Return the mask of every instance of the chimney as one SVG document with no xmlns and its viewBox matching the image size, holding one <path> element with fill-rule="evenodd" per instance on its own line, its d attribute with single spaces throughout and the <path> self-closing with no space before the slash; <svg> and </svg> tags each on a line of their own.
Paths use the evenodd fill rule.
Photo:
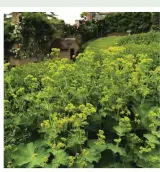
<svg viewBox="0 0 160 172">
<path fill-rule="evenodd" d="M 12 12 L 12 23 L 16 25 L 17 24 L 19 23 L 19 19 L 20 13 L 18 12 Z"/>
</svg>

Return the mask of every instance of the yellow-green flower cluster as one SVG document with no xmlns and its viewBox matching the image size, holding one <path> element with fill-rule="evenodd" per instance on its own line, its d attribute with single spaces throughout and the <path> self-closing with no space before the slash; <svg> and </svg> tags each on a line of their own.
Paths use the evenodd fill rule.
<svg viewBox="0 0 160 172">
<path fill-rule="evenodd" d="M 126 116 L 122 117 L 124 118 L 120 118 L 119 124 L 119 128 L 120 127 L 124 130 L 123 133 L 127 133 L 131 131 L 132 127 L 130 122 L 131 122 L 130 118 L 129 118 Z"/>
<path fill-rule="evenodd" d="M 84 120 L 88 119 L 87 118 L 87 115 L 83 113 L 79 113 L 78 116 L 80 118 Z"/>
<path fill-rule="evenodd" d="M 139 126 L 141 121 L 140 120 L 140 119 L 136 119 L 134 120 L 136 124 L 137 123 Z"/>
<path fill-rule="evenodd" d="M 41 123 L 41 127 L 50 128 L 50 124 L 49 120 L 45 120 Z"/>
<path fill-rule="evenodd" d="M 46 164 L 48 160 L 48 157 L 44 156 L 46 157 L 43 157 L 42 162 L 40 165 L 42 168 L 46 167 Z"/>
<path fill-rule="evenodd" d="M 88 165 L 86 161 L 82 161 L 81 166 L 82 164 L 82 168 L 88 167 L 86 166 Z"/>
<path fill-rule="evenodd" d="M 71 103 L 70 103 L 65 107 L 65 111 L 72 112 L 77 108 Z"/>
<path fill-rule="evenodd" d="M 14 98 L 17 98 L 17 95 L 13 93 L 10 95 Z"/>
<path fill-rule="evenodd" d="M 13 162 L 9 161 L 7 167 L 8 168 L 12 168 L 12 163 Z"/>
<path fill-rule="evenodd" d="M 44 85 L 47 85 L 54 82 L 55 81 L 51 78 L 47 76 L 41 79 L 41 83 Z"/>
<path fill-rule="evenodd" d="M 149 111 L 148 116 L 148 118 L 150 122 L 149 126 L 152 134 L 156 136 L 156 137 L 160 137 L 159 131 L 157 129 L 160 125 L 160 108 L 157 108 L 154 110 Z"/>
<path fill-rule="evenodd" d="M 131 114 L 131 112 L 126 108 L 124 108 L 121 112 L 120 110 L 120 114 L 123 115 L 127 115 L 127 116 Z"/>
<path fill-rule="evenodd" d="M 21 87 L 17 90 L 16 94 L 19 95 L 24 92 L 25 88 L 24 87 Z"/>
<path fill-rule="evenodd" d="M 114 47 L 109 47 L 107 50 L 112 53 L 115 54 L 119 53 L 123 53 L 126 49 L 125 47 L 121 46 L 114 46 L 116 47 L 112 46 Z"/>
<path fill-rule="evenodd" d="M 24 79 L 25 80 L 34 78 L 33 75 L 28 74 Z"/>
<path fill-rule="evenodd" d="M 61 142 L 58 142 L 56 145 L 55 142 L 52 146 L 53 149 L 59 149 L 67 147 L 66 146 L 66 144 Z"/>
<path fill-rule="evenodd" d="M 121 138 L 117 139 L 114 139 L 115 142 L 119 144 L 121 142 Z"/>
<path fill-rule="evenodd" d="M 33 89 L 38 87 L 38 81 L 37 83 L 38 79 L 32 75 L 28 74 L 30 75 L 27 75 L 24 79 L 24 80 L 26 84 L 29 89 Z"/>
<path fill-rule="evenodd" d="M 149 147 L 147 148 L 141 146 L 139 152 L 140 153 L 145 153 L 143 152 L 147 153 L 152 151 L 152 148 Z"/>
<path fill-rule="evenodd" d="M 35 153 L 32 155 L 32 157 L 33 159 L 39 154 Z"/>
<path fill-rule="evenodd" d="M 5 63 L 4 66 L 4 71 L 8 71 L 7 70 L 10 65 L 9 61 L 8 63 Z"/>
<path fill-rule="evenodd" d="M 98 139 L 97 144 L 101 143 L 105 143 L 105 138 L 106 138 L 104 134 L 104 131 L 103 130 L 99 130 L 98 135 L 97 133 Z"/>
<path fill-rule="evenodd" d="M 76 157 L 72 156 L 69 156 L 69 167 L 73 166 L 73 165 L 75 161 Z"/>
<path fill-rule="evenodd" d="M 4 100 L 5 105 L 6 104 L 9 103 L 9 100 Z"/>
<path fill-rule="evenodd" d="M 6 151 L 7 150 L 11 150 L 12 148 L 12 146 L 10 145 L 8 145 L 4 147 Z"/>
<path fill-rule="evenodd" d="M 93 106 L 92 104 L 88 103 L 87 102 L 86 106 L 84 105 L 80 105 L 79 108 L 80 111 L 87 115 L 91 115 L 91 114 L 96 112 L 96 110 Z"/>
<path fill-rule="evenodd" d="M 89 154 L 89 151 L 85 149 L 82 149 L 82 155 L 84 156 Z"/>
</svg>

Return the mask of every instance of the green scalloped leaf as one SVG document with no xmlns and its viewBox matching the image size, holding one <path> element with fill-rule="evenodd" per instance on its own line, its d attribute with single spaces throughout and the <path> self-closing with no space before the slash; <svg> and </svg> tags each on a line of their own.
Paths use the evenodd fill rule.
<svg viewBox="0 0 160 172">
<path fill-rule="evenodd" d="M 14 161 L 16 165 L 16 166 L 20 167 L 24 165 L 25 165 L 30 168 L 34 167 L 41 166 L 42 162 L 43 164 L 43 160 L 46 156 L 47 159 L 49 155 L 49 151 L 48 151 L 44 148 L 40 147 L 40 145 L 37 141 L 36 143 L 31 142 L 26 145 L 19 145 L 17 149 L 17 150 L 14 151 L 12 155 L 11 155 L 14 160 Z"/>
<path fill-rule="evenodd" d="M 155 144 L 159 144 L 160 143 L 157 138 L 157 137 L 152 134 L 144 134 L 143 136 L 151 143 Z"/>
<path fill-rule="evenodd" d="M 87 138 L 84 130 L 79 131 L 82 132 L 80 134 L 78 133 L 77 132 L 73 134 L 69 134 L 68 141 L 68 145 L 66 146 L 71 147 L 72 147 L 76 145 L 80 145 L 85 143 L 84 142 L 88 139 Z"/>
<path fill-rule="evenodd" d="M 99 159 L 100 161 L 101 156 L 100 152 L 95 149 L 91 148 L 92 149 L 88 149 L 88 153 L 89 152 L 86 156 L 85 154 L 85 160 L 91 163 L 93 162 L 97 162 L 98 164 Z"/>
<path fill-rule="evenodd" d="M 93 148 L 100 152 L 104 151 L 104 149 L 105 151 L 107 147 L 106 143 L 102 144 L 96 144 L 97 139 L 96 141 L 96 139 L 91 139 L 93 140 L 88 140 L 87 143 L 87 145 L 91 148 L 95 147 Z"/>
<path fill-rule="evenodd" d="M 111 143 L 107 144 L 107 149 L 110 149 L 112 152 L 117 153 L 118 153 L 123 156 L 126 156 L 126 153 L 124 148 L 118 147 L 115 145 Z"/>
<path fill-rule="evenodd" d="M 126 128 L 125 127 L 123 128 L 120 126 L 114 126 L 113 128 L 119 136 L 124 136 L 126 132 Z"/>
<path fill-rule="evenodd" d="M 52 161 L 51 164 L 50 164 L 46 167 L 51 168 L 57 168 L 61 165 L 67 166 L 69 161 L 68 160 L 68 156 L 66 152 L 64 150 L 60 149 L 61 150 L 53 150 L 52 152 L 55 157 Z"/>
<path fill-rule="evenodd" d="M 147 103 L 144 104 L 139 106 L 134 107 L 133 110 L 136 115 L 137 112 L 140 116 L 141 125 L 147 129 L 149 129 L 149 128 L 148 113 L 151 107 L 151 104 Z"/>
</svg>

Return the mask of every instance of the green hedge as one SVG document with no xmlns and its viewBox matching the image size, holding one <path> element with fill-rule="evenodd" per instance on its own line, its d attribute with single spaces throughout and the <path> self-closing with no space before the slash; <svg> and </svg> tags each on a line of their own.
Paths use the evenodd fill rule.
<svg viewBox="0 0 160 172">
<path fill-rule="evenodd" d="M 108 32 L 122 32 L 126 33 L 128 29 L 132 31 L 131 33 L 135 33 L 148 32 L 150 29 L 152 24 L 151 19 L 151 13 L 149 12 L 117 12 L 119 13 L 115 13 L 107 14 L 105 18 L 105 25 L 106 23 L 108 27 L 107 28 Z"/>
</svg>

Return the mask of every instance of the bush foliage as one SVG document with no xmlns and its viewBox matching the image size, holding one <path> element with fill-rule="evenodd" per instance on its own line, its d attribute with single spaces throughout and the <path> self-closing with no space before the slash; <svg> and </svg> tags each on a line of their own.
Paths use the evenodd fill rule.
<svg viewBox="0 0 160 172">
<path fill-rule="evenodd" d="M 119 13 L 115 13 L 107 14 L 105 18 L 105 22 L 107 25 L 108 32 L 122 32 L 126 33 L 128 31 L 126 30 L 131 30 L 131 33 L 135 33 L 148 32 L 150 30 L 152 23 L 151 17 L 151 13 L 149 12 L 117 12 Z M 154 20 L 154 17 L 153 18 Z"/>
<path fill-rule="evenodd" d="M 99 54 L 89 51 L 79 55 L 76 63 L 63 59 L 48 60 L 37 64 L 29 64 L 25 66 L 13 68 L 9 71 L 7 66 L 10 64 L 5 64 L 5 79 L 4 77 L 5 91 L 4 99 L 5 107 L 4 125 L 5 127 L 5 167 L 37 167 L 56 168 L 67 167 L 72 168 L 79 167 L 83 168 L 98 167 L 160 167 L 160 134 L 159 130 L 160 122 L 160 103 L 159 99 L 160 93 L 160 67 L 156 61 L 159 58 L 154 58 L 159 49 L 157 44 L 152 51 L 153 42 L 148 50 L 144 50 L 147 45 L 135 44 L 133 48 L 128 45 L 111 47 L 100 51 Z M 125 39 L 133 39 L 132 44 L 137 40 L 133 37 L 129 37 Z"/>
<path fill-rule="evenodd" d="M 156 43 L 160 44 L 160 32 L 150 32 L 146 33 L 136 34 L 122 38 L 119 42 L 119 45 L 132 44 L 143 44 L 148 45 L 152 43 Z"/>
<path fill-rule="evenodd" d="M 63 34 L 64 28 L 63 28 L 65 24 L 63 20 L 60 20 L 56 18 L 54 14 L 53 15 L 47 14 L 43 12 L 22 12 L 20 16 L 20 21 L 18 25 L 14 25 L 11 21 L 11 16 L 5 17 L 4 28 L 4 42 L 5 58 L 7 61 L 10 57 L 15 58 L 25 58 L 45 56 L 51 51 L 51 44 L 55 39 L 60 38 Z M 13 46 L 14 48 L 14 44 L 18 44 L 19 46 L 19 52 L 15 52 Z"/>
</svg>

